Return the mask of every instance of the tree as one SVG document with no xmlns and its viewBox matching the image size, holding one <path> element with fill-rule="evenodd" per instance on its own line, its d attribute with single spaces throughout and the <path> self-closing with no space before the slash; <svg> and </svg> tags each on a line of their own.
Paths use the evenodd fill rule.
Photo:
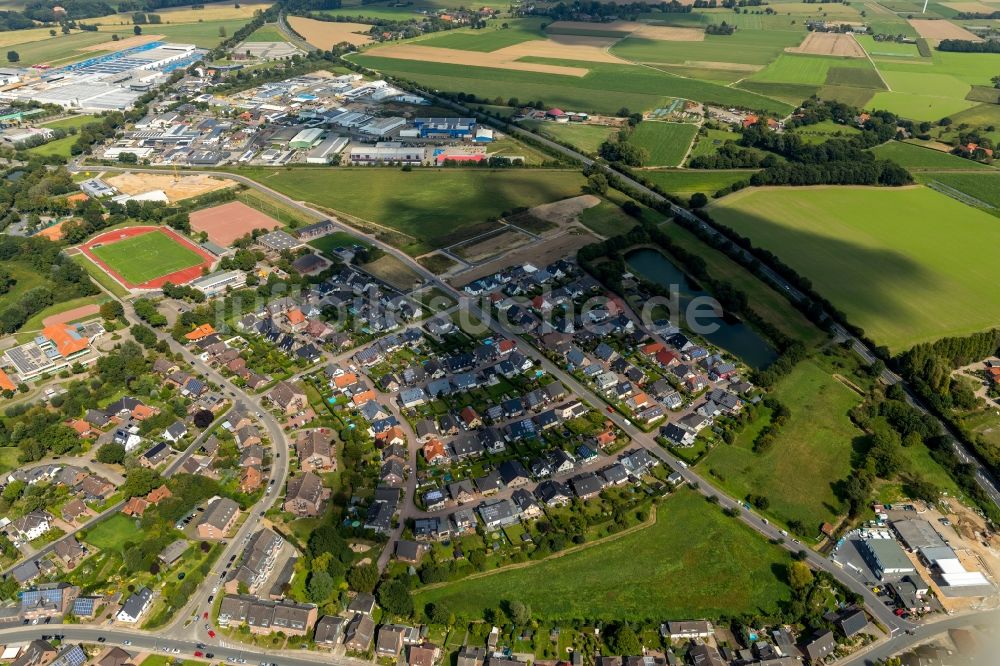
<svg viewBox="0 0 1000 666">
<path fill-rule="evenodd" d="M 142 30 L 141 26 L 137 25 L 133 28 L 133 33 L 138 36 L 142 34 Z"/>
<path fill-rule="evenodd" d="M 14 50 L 9 50 L 7 53 L 7 58 L 8 62 L 13 63 L 19 62 L 20 58 L 19 53 Z"/>
<path fill-rule="evenodd" d="M 807 590 L 812 585 L 813 579 L 813 573 L 807 564 L 802 561 L 793 561 L 789 566 L 789 582 L 793 590 L 800 592 Z"/>
<path fill-rule="evenodd" d="M 695 192 L 690 198 L 690 206 L 693 208 L 703 208 L 708 202 L 708 198 L 705 194 L 700 192 Z"/>
<path fill-rule="evenodd" d="M 134 496 L 146 495 L 155 488 L 159 487 L 163 483 L 163 479 L 157 471 L 143 467 L 134 467 L 128 471 L 125 483 L 121 486 L 121 490 L 126 500 Z"/>
<path fill-rule="evenodd" d="M 427 616 L 431 623 L 441 625 L 449 625 L 453 623 L 453 618 L 449 608 L 444 604 L 440 602 L 428 604 L 426 611 Z"/>
<path fill-rule="evenodd" d="M 586 189 L 593 194 L 602 195 L 606 194 L 608 190 L 608 181 L 606 177 L 603 173 L 598 172 L 591 175 L 588 179 Z"/>
<path fill-rule="evenodd" d="M 200 410 L 194 415 L 193 420 L 195 426 L 199 428 L 203 429 L 210 425 L 214 419 L 214 416 L 212 412 L 208 410 Z"/>
<path fill-rule="evenodd" d="M 227 35 L 226 30 L 224 26 L 220 26 L 218 30 L 218 34 L 220 38 L 225 38 Z"/>
<path fill-rule="evenodd" d="M 348 573 L 346 579 L 350 588 L 358 592 L 371 594 L 378 582 L 379 574 L 377 567 L 372 563 L 362 565 L 353 567 Z"/>
<path fill-rule="evenodd" d="M 414 608 L 412 598 L 409 591 L 401 581 L 397 580 L 391 580 L 381 584 L 378 589 L 378 599 L 381 606 L 390 613 L 397 616 L 406 617 L 412 615 Z"/>
<path fill-rule="evenodd" d="M 50 29 L 49 32 L 50 36 L 55 37 L 57 33 L 55 29 Z"/>
<path fill-rule="evenodd" d="M 113 442 L 108 442 L 100 447 L 96 454 L 96 459 L 100 462 L 106 464 L 122 464 L 126 454 L 125 447 L 121 444 Z"/>
<path fill-rule="evenodd" d="M 529 606 L 518 600 L 510 601 L 509 608 L 510 616 L 514 623 L 520 626 L 526 625 L 531 619 L 531 610 Z"/>
<path fill-rule="evenodd" d="M 103 319 L 109 321 L 121 318 L 124 316 L 124 308 L 120 301 L 114 300 L 110 300 L 100 305 L 100 313 Z"/>
<path fill-rule="evenodd" d="M 325 571 L 318 571 L 311 574 L 308 583 L 308 591 L 310 599 L 317 604 L 325 602 L 330 596 L 334 589 L 334 582 L 330 574 Z"/>
<path fill-rule="evenodd" d="M 611 654 L 622 655 L 641 655 L 643 652 L 643 647 L 641 642 L 633 629 L 626 623 L 622 623 L 613 626 L 605 633 L 605 642 Z"/>
</svg>

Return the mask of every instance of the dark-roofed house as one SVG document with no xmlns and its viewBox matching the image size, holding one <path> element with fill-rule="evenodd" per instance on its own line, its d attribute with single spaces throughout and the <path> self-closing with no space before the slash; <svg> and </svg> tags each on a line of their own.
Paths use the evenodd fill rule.
<svg viewBox="0 0 1000 666">
<path fill-rule="evenodd" d="M 842 613 L 836 621 L 837 627 L 845 636 L 849 638 L 862 631 L 868 626 L 868 620 L 864 610 L 855 610 Z"/>
<path fill-rule="evenodd" d="M 504 499 L 496 499 L 498 500 L 487 501 L 480 504 L 477 510 L 487 529 L 494 529 L 516 523 L 520 520 L 520 514 L 516 507 L 510 500 Z"/>
<path fill-rule="evenodd" d="M 343 617 L 331 615 L 325 615 L 317 622 L 314 636 L 314 640 L 317 645 L 331 647 L 336 646 L 343 638 L 347 620 Z"/>
<path fill-rule="evenodd" d="M 484 647 L 478 647 L 463 646 L 460 650 L 457 656 L 457 666 L 483 666 L 486 658 L 487 652 Z"/>
<path fill-rule="evenodd" d="M 423 544 L 408 540 L 399 540 L 396 545 L 395 554 L 396 558 L 404 562 L 412 564 L 419 564 L 419 563 L 426 551 L 427 547 Z"/>
<path fill-rule="evenodd" d="M 197 528 L 199 537 L 206 539 L 222 539 L 234 527 L 239 515 L 239 506 L 233 499 L 222 497 L 211 502 L 204 513 L 202 519 Z"/>
<path fill-rule="evenodd" d="M 317 608 L 310 604 L 300 604 L 285 600 L 277 601 L 265 600 L 247 595 L 235 595 L 227 594 L 222 601 L 219 614 L 219 625 L 225 627 L 246 624 L 252 634 L 268 634 L 279 631 L 291 636 L 304 636 L 312 630 L 317 618 Z"/>
<path fill-rule="evenodd" d="M 604 484 L 601 478 L 595 474 L 591 473 L 578 476 L 572 479 L 571 483 L 576 494 L 581 500 L 586 500 L 596 496 L 603 490 Z"/>
<path fill-rule="evenodd" d="M 49 642 L 42 640 L 32 640 L 16 659 L 11 664 L 11 666 L 45 666 L 53 661 L 57 655 L 57 651 Z"/>
<path fill-rule="evenodd" d="M 505 485 L 510 488 L 515 489 L 523 486 L 529 484 L 531 480 L 528 471 L 519 460 L 514 459 L 502 462 L 499 467 L 499 474 Z"/>
<path fill-rule="evenodd" d="M 375 606 L 375 598 L 372 594 L 364 593 L 358 593 L 350 602 L 347 609 L 349 612 L 370 615 L 374 612 Z"/>
<path fill-rule="evenodd" d="M 379 630 L 376 645 L 376 655 L 380 657 L 396 658 L 403 647 L 404 630 L 400 627 L 395 625 L 383 625 Z"/>
<path fill-rule="evenodd" d="M 320 514 L 323 504 L 330 495 L 330 491 L 323 486 L 321 478 L 311 472 L 307 472 L 301 475 L 288 479 L 286 495 L 284 506 L 284 510 L 301 517 L 314 517 Z"/>
<path fill-rule="evenodd" d="M 111 646 L 95 659 L 94 666 L 126 666 L 132 663 L 132 655 L 123 649 L 117 646 Z"/>
<path fill-rule="evenodd" d="M 837 644 L 832 632 L 827 631 L 816 636 L 808 643 L 804 647 L 804 652 L 811 663 L 816 664 L 835 651 Z"/>
<path fill-rule="evenodd" d="M 360 613 L 356 613 L 347 626 L 344 643 L 347 651 L 363 653 L 368 651 L 371 645 L 375 629 L 375 623 L 369 615 Z"/>
<path fill-rule="evenodd" d="M 54 552 L 66 565 L 70 569 L 74 568 L 86 555 L 87 551 L 83 545 L 73 536 L 69 536 L 56 542 L 53 547 Z"/>
<path fill-rule="evenodd" d="M 333 468 L 332 432 L 326 429 L 315 429 L 302 434 L 296 439 L 295 447 L 300 463 L 301 470 L 308 472 L 318 470 L 327 471 Z"/>
</svg>

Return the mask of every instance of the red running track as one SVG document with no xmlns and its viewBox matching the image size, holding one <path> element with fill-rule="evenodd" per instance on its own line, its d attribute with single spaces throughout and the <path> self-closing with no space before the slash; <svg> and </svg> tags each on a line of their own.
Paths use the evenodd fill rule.
<svg viewBox="0 0 1000 666">
<path fill-rule="evenodd" d="M 85 255 L 121 284 L 130 289 L 153 289 L 161 287 L 168 282 L 175 284 L 185 284 L 201 276 L 204 268 L 210 269 L 215 260 L 213 256 L 170 228 L 157 226 L 141 226 L 135 227 L 120 228 L 100 234 L 78 247 Z M 110 245 L 120 240 L 155 232 L 162 233 L 198 254 L 204 260 L 200 264 L 158 277 L 140 284 L 135 284 L 128 281 L 93 253 L 92 248 L 96 245 Z"/>
</svg>

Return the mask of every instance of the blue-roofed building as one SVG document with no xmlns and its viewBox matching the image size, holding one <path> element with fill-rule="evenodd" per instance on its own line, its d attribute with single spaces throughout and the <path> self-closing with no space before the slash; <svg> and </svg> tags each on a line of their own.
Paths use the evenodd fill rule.
<svg viewBox="0 0 1000 666">
<path fill-rule="evenodd" d="M 23 619 L 32 619 L 62 615 L 70 610 L 73 601 L 79 593 L 79 588 L 66 583 L 50 583 L 41 585 L 31 589 L 25 590 L 20 593 L 20 608 Z"/>
<path fill-rule="evenodd" d="M 444 137 L 468 139 L 474 137 L 477 124 L 475 118 L 464 118 L 450 117 L 448 118 L 415 118 L 413 122 L 414 126 L 418 131 L 421 138 L 440 138 Z"/>
<path fill-rule="evenodd" d="M 99 600 L 98 597 L 81 596 L 76 598 L 73 602 L 72 609 L 72 615 L 79 617 L 88 617 L 93 616 Z"/>
<path fill-rule="evenodd" d="M 63 648 L 49 666 L 82 666 L 87 662 L 88 657 L 79 644 L 72 644 Z"/>
</svg>

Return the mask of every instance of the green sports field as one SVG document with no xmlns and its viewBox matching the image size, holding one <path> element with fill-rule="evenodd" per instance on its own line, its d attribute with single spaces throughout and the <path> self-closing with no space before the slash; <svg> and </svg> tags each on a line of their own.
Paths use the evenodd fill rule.
<svg viewBox="0 0 1000 666">
<path fill-rule="evenodd" d="M 993 259 L 993 249 L 1000 241 L 1000 227 L 993 216 L 922 186 L 899 188 L 834 187 L 747 189 L 713 203 L 711 216 L 774 253 L 803 276 L 871 338 L 897 352 L 921 342 L 988 329 L 1000 318 L 1000 293 L 994 288 L 1000 278 L 1000 264 Z"/>
<path fill-rule="evenodd" d="M 152 232 L 116 241 L 110 244 L 92 248 L 91 252 L 128 282 L 135 286 L 174 272 L 201 264 L 204 260 L 200 255 L 164 233 Z"/>
<path fill-rule="evenodd" d="M 360 219 L 354 221 L 377 235 L 383 230 L 397 233 L 385 238 L 413 255 L 450 245 L 497 227 L 488 219 L 520 207 L 529 207 L 580 194 L 585 178 L 577 171 L 538 169 L 491 170 L 470 168 L 438 169 L 416 169 L 410 172 L 386 168 L 276 170 L 260 168 L 240 170 L 243 174 L 297 200 L 304 200 L 333 211 L 339 211 Z"/>
<path fill-rule="evenodd" d="M 685 123 L 677 123 L 653 121 L 645 121 L 636 126 L 630 138 L 630 142 L 647 150 L 649 156 L 643 166 L 661 166 L 672 167 L 680 165 L 685 156 L 698 129 L 696 125 Z"/>
<path fill-rule="evenodd" d="M 442 602 L 460 617 L 481 618 L 484 609 L 494 608 L 503 601 L 517 599 L 530 606 L 535 614 L 544 619 L 659 620 L 665 617 L 691 617 L 706 618 L 731 617 L 748 613 L 771 613 L 789 599 L 790 591 L 781 574 L 789 561 L 787 553 L 768 543 L 741 522 L 725 516 L 717 505 L 711 504 L 692 491 L 682 490 L 658 506 L 656 524 L 612 541 L 592 546 L 565 556 L 474 579 L 467 579 L 413 595 L 418 609 L 430 602 Z M 628 572 L 621 570 L 625 562 L 629 563 Z"/>
</svg>

